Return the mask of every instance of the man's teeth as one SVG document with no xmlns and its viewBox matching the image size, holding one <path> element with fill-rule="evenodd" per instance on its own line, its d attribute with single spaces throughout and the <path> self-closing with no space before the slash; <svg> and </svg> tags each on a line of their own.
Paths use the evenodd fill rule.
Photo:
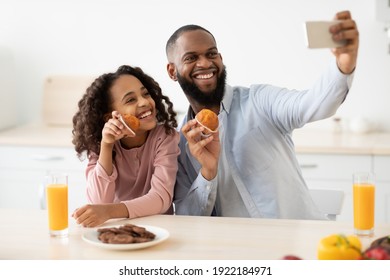
<svg viewBox="0 0 390 280">
<path fill-rule="evenodd" d="M 147 112 L 146 112 L 143 114 L 139 116 L 139 119 L 145 118 L 151 115 L 152 113 L 153 112 L 149 111 Z"/>
<path fill-rule="evenodd" d="M 209 73 L 211 74 L 197 75 L 196 78 L 201 79 L 208 79 L 212 77 L 213 77 L 213 73 Z"/>
</svg>

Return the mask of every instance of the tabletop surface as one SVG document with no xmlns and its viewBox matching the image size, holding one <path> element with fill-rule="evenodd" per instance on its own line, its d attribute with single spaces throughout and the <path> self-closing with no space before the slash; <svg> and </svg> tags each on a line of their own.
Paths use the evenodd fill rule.
<svg viewBox="0 0 390 280">
<path fill-rule="evenodd" d="M 42 260 L 57 259 L 89 260 L 106 259 L 132 259 L 143 260 L 147 259 L 184 260 L 227 260 L 231 259 L 246 260 L 275 260 L 280 259 L 284 256 L 292 254 L 308 260 L 317 259 L 316 253 L 319 240 L 327 235 L 340 233 L 348 235 L 353 233 L 352 223 L 329 221 L 295 220 L 240 218 L 209 217 L 158 215 L 128 220 L 112 220 L 101 226 L 116 226 L 126 223 L 159 227 L 167 230 L 170 234 L 168 239 L 154 246 L 137 250 L 119 250 L 102 248 L 86 242 L 82 238 L 83 233 L 88 230 L 78 225 L 70 217 L 69 238 L 54 238 L 49 236 L 48 231 L 46 210 L 4 209 L 0 209 L 0 259 L 18 260 L 22 259 L 27 260 L 38 259 Z M 375 226 L 375 235 L 370 238 L 362 238 L 363 247 L 367 247 L 374 239 L 390 234 L 390 224 L 384 224 Z"/>
</svg>

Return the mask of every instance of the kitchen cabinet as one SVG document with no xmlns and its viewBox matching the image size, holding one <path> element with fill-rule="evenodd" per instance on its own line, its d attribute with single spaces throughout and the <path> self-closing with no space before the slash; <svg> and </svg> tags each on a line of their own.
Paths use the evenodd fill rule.
<svg viewBox="0 0 390 280">
<path fill-rule="evenodd" d="M 86 186 L 85 171 L 87 160 L 81 161 L 77 158 L 76 153 L 72 147 L 49 147 L 1 145 L 0 148 L 0 208 L 19 208 L 30 209 L 45 208 L 46 204 L 44 194 L 43 183 L 45 175 L 51 172 L 63 172 L 68 174 L 69 210 L 70 214 L 76 208 L 81 206 L 86 203 Z"/>
<path fill-rule="evenodd" d="M 382 212 L 383 217 L 380 216 L 378 220 L 379 222 L 383 218 L 385 221 L 390 222 L 390 163 L 390 156 L 385 156 L 375 155 L 373 158 L 373 165 L 376 178 L 376 210 L 384 209 L 383 214 Z"/>
<path fill-rule="evenodd" d="M 309 188 L 314 189 L 322 189 L 320 188 L 342 190 L 345 196 L 341 214 L 337 218 L 337 220 L 353 222 L 353 205 L 352 182 L 352 173 L 358 171 L 370 171 L 375 173 L 376 177 L 376 207 L 375 220 L 378 222 L 390 222 L 390 156 L 370 155 L 356 155 L 334 154 L 310 154 L 298 153 L 297 156 L 303 175 Z"/>
<path fill-rule="evenodd" d="M 352 173 L 358 171 L 372 171 L 373 164 L 371 155 L 353 155 L 331 154 L 321 154 L 309 153 L 311 154 L 298 153 L 297 156 L 299 164 L 300 164 L 303 176 L 310 190 L 311 189 L 327 189 L 342 190 L 344 193 L 344 200 L 341 213 L 336 220 L 349 222 L 353 221 L 353 207 L 352 184 Z M 383 214 L 384 210 L 382 209 L 378 209 L 377 214 L 377 220 L 384 220 Z"/>
</svg>

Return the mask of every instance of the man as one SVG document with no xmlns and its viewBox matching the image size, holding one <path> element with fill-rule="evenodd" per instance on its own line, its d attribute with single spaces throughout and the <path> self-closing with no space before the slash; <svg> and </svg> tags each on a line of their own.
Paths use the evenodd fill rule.
<svg viewBox="0 0 390 280">
<path fill-rule="evenodd" d="M 356 63 L 359 43 L 359 33 L 349 11 L 344 11 L 336 14 L 335 19 L 342 21 L 331 27 L 330 31 L 335 41 L 347 41 L 344 46 L 332 50 L 335 59 L 319 81 L 310 89 L 303 91 L 289 90 L 268 85 L 253 85 L 249 88 L 241 87 L 231 87 L 225 84 L 226 71 L 214 37 L 210 32 L 200 26 L 188 25 L 180 28 L 167 40 L 166 51 L 168 61 L 167 70 L 171 80 L 178 81 L 190 104 L 189 110 L 181 126 L 179 169 L 177 176 L 174 201 L 177 215 L 211 215 L 237 217 L 253 217 L 299 219 L 326 219 L 313 203 L 297 162 L 291 135 L 294 129 L 299 128 L 307 123 L 332 116 L 344 100 L 350 88 Z M 203 128 L 196 125 L 194 117 L 202 108 L 208 108 L 218 114 L 220 124 L 219 132 L 207 138 L 200 137 Z"/>
</svg>

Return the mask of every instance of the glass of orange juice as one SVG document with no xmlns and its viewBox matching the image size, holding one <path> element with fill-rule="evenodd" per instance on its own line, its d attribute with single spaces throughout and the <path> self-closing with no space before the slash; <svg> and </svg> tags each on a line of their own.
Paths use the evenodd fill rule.
<svg viewBox="0 0 390 280">
<path fill-rule="evenodd" d="M 49 231 L 51 236 L 58 237 L 66 237 L 68 234 L 68 178 L 67 174 L 51 174 L 46 176 L 46 194 L 48 215 Z"/>
<path fill-rule="evenodd" d="M 375 203 L 375 181 L 374 174 L 370 172 L 357 172 L 353 174 L 353 199 L 354 221 L 354 227 L 356 235 L 368 236 L 372 236 L 374 232 Z"/>
</svg>

